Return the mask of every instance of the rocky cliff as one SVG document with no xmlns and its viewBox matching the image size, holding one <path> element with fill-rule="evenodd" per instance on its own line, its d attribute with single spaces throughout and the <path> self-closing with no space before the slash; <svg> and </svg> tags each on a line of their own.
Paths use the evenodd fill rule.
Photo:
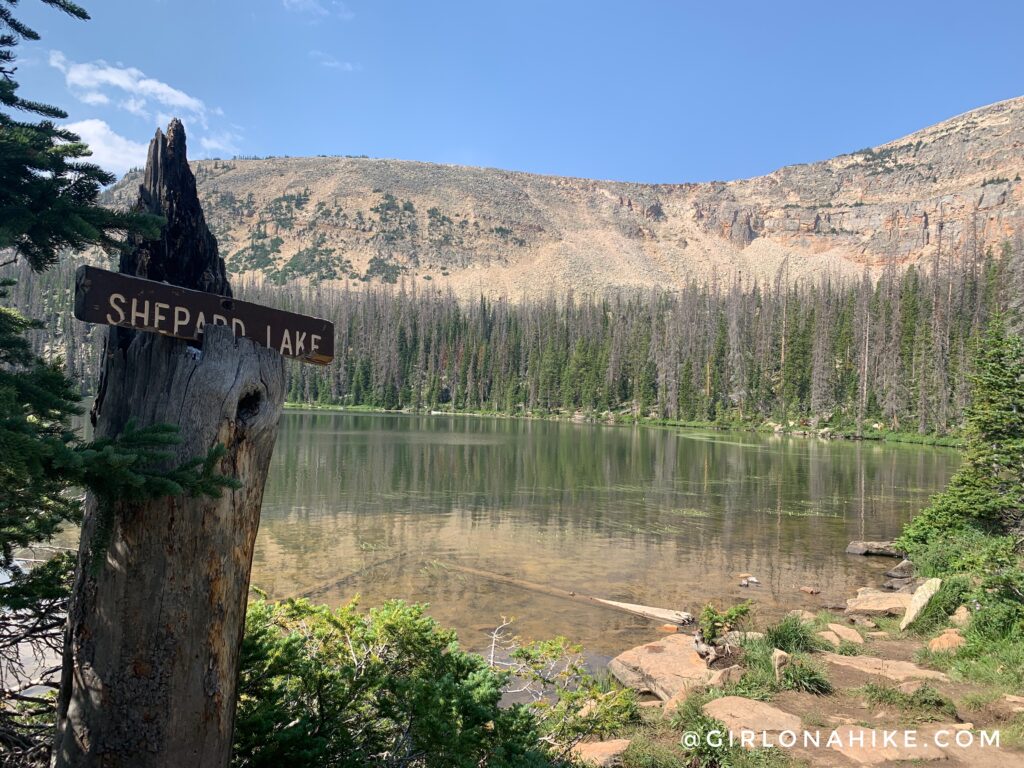
<svg viewBox="0 0 1024 768">
<path fill-rule="evenodd" d="M 969 257 L 1024 233 L 1024 97 L 977 109 L 893 142 L 816 163 L 786 167 L 768 175 L 740 181 L 669 185 L 649 185 L 542 176 L 498 170 L 350 157 L 281 158 L 194 162 L 202 202 L 230 272 L 261 274 L 274 281 L 414 281 L 422 285 L 451 286 L 458 294 L 505 294 L 512 297 L 573 289 L 590 292 L 617 286 L 676 286 L 690 280 L 772 279 L 787 257 L 790 277 L 877 272 L 890 262 L 905 264 L 931 260 L 935 255 Z M 108 193 L 112 204 L 128 204 L 137 194 L 139 174 L 130 174 Z"/>
</svg>

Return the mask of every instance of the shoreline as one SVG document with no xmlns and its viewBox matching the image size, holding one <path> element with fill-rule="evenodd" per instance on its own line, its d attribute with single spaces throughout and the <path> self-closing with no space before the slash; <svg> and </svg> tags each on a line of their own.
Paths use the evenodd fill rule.
<svg viewBox="0 0 1024 768">
<path fill-rule="evenodd" d="M 829 428 L 817 429 L 802 425 L 784 425 L 768 422 L 758 425 L 673 420 L 669 419 L 638 418 L 621 414 L 609 414 L 604 419 L 595 414 L 537 413 L 510 413 L 498 411 L 470 410 L 388 409 L 374 406 L 326 404 L 312 404 L 288 401 L 284 405 L 284 411 L 326 411 L 330 412 L 433 416 L 459 416 L 496 419 L 549 421 L 612 426 L 641 426 L 664 429 L 675 428 L 699 431 L 715 431 L 727 433 L 745 433 L 819 439 L 893 443 L 955 449 L 959 450 L 965 442 L 955 433 L 940 435 L 881 430 L 873 430 L 857 435 L 850 431 L 834 431 Z"/>
</svg>

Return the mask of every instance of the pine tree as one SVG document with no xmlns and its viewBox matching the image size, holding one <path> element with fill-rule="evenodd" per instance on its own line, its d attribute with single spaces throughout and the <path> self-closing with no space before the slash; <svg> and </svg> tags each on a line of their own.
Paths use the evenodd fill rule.
<svg viewBox="0 0 1024 768">
<path fill-rule="evenodd" d="M 972 402 L 967 411 L 965 432 L 966 444 L 963 463 L 945 491 L 934 498 L 930 506 L 904 528 L 900 544 L 911 553 L 933 546 L 962 531 L 976 530 L 984 533 L 1021 535 L 1024 530 L 1024 339 L 1007 332 L 1005 317 L 996 314 L 977 348 L 972 383 Z"/>
<path fill-rule="evenodd" d="M 39 40 L 38 33 L 18 21 L 11 12 L 17 0 L 0 0 L 0 168 L 0 251 L 12 253 L 3 263 L 8 264 L 21 257 L 37 271 L 55 264 L 62 249 L 80 250 L 90 246 L 117 249 L 121 242 L 120 236 L 130 230 L 155 234 L 155 223 L 151 218 L 137 214 L 117 212 L 94 204 L 101 188 L 116 179 L 98 166 L 85 160 L 91 153 L 77 135 L 56 125 L 53 121 L 66 118 L 66 113 L 56 107 L 20 98 L 14 76 L 15 49 L 19 42 Z M 41 0 L 47 4 L 79 19 L 90 18 L 82 8 L 68 0 Z M 15 112 L 42 116 L 43 120 L 32 122 L 15 119 Z"/>
</svg>

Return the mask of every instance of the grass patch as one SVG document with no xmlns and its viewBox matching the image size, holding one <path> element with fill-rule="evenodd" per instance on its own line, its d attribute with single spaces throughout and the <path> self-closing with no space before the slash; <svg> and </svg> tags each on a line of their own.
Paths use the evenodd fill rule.
<svg viewBox="0 0 1024 768">
<path fill-rule="evenodd" d="M 634 739 L 622 755 L 622 768 L 680 768 L 686 765 L 685 756 L 681 748 L 657 741 L 642 734 Z"/>
<path fill-rule="evenodd" d="M 772 648 L 777 648 L 791 654 L 798 653 L 808 653 L 825 648 L 827 644 L 824 640 L 816 635 L 814 626 L 804 622 L 795 616 L 788 616 L 780 622 L 766 629 L 763 642 Z"/>
<path fill-rule="evenodd" d="M 963 679 L 987 685 L 1019 695 L 1024 693 L 1024 605 L 993 599 L 975 613 L 964 634 L 967 641 L 955 654 L 930 652 L 926 647 L 917 654 L 918 661 Z"/>
<path fill-rule="evenodd" d="M 836 650 L 837 654 L 845 656 L 856 656 L 861 654 L 863 646 L 857 644 L 846 640 L 842 640 L 839 646 Z"/>
<path fill-rule="evenodd" d="M 817 612 L 813 625 L 816 630 L 821 630 L 826 629 L 828 624 L 835 623 L 844 624 L 846 621 L 845 617 L 827 610 Z"/>
<path fill-rule="evenodd" d="M 829 695 L 834 689 L 823 668 L 818 664 L 805 657 L 797 656 L 783 669 L 782 682 L 784 688 L 820 695 Z"/>
<path fill-rule="evenodd" d="M 876 624 L 878 630 L 888 632 L 891 638 L 895 638 L 900 636 L 904 633 L 900 629 L 901 617 L 885 616 L 872 617 L 872 621 Z"/>
<path fill-rule="evenodd" d="M 868 683 L 859 691 L 870 704 L 894 707 L 914 722 L 932 721 L 957 718 L 957 710 L 953 703 L 928 684 L 923 685 L 910 695 L 893 686 Z"/>
<path fill-rule="evenodd" d="M 749 698 L 766 701 L 775 693 L 785 690 L 803 691 L 819 695 L 831 693 L 833 688 L 822 666 L 810 658 L 806 652 L 798 650 L 788 651 L 790 658 L 788 665 L 782 669 L 781 681 L 776 679 L 772 658 L 773 649 L 779 647 L 770 642 L 767 631 L 765 638 L 747 641 L 743 645 L 743 663 L 746 669 L 742 678 L 729 692 Z M 794 636 L 784 632 L 777 635 L 774 639 L 792 640 Z"/>
</svg>

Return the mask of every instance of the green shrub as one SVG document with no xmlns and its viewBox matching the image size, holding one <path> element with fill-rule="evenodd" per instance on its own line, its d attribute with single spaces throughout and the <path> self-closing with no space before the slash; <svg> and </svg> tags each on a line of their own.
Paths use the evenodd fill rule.
<svg viewBox="0 0 1024 768">
<path fill-rule="evenodd" d="M 1018 559 L 1014 551 L 1016 542 L 1012 536 L 994 534 L 960 520 L 950 520 L 939 510 L 930 508 L 923 512 L 908 525 L 900 542 L 906 540 L 908 556 L 913 560 L 918 575 L 929 577 L 937 576 L 944 577 L 953 574 L 990 574 L 1014 567 Z"/>
<path fill-rule="evenodd" d="M 300 600 L 274 604 L 259 600 L 249 605 L 242 653 L 235 732 L 234 766 L 439 766 L 542 766 L 551 764 L 534 714 L 522 704 L 503 709 L 498 706 L 506 676 L 491 669 L 483 658 L 460 650 L 453 632 L 441 628 L 418 606 L 395 601 L 362 614 L 352 603 L 335 611 Z"/>
<path fill-rule="evenodd" d="M 720 612 L 710 603 L 705 605 L 699 617 L 699 627 L 706 643 L 712 644 L 729 632 L 739 626 L 749 615 L 753 603 L 748 600 L 728 608 L 724 612 Z"/>
</svg>

